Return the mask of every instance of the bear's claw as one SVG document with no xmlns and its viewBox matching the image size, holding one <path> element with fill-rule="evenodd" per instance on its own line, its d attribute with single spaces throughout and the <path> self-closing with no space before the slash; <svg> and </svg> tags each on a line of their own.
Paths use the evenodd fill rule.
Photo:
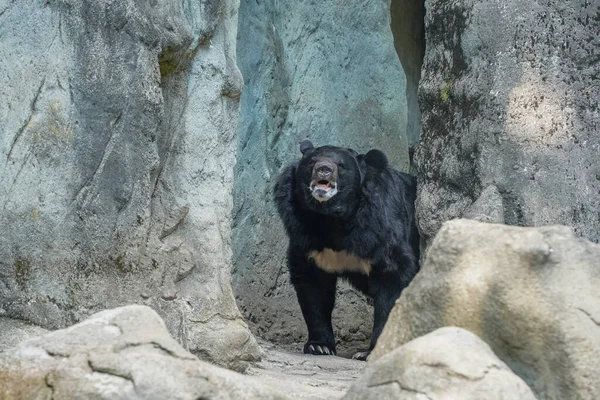
<svg viewBox="0 0 600 400">
<path fill-rule="evenodd" d="M 353 359 L 361 361 L 366 361 L 369 355 L 370 355 L 370 351 L 361 351 L 363 352 L 358 352 L 353 355 L 352 358 Z"/>
<path fill-rule="evenodd" d="M 336 351 L 335 350 L 332 346 L 325 344 L 307 343 L 304 347 L 304 353 L 306 354 L 319 355 L 336 355 Z"/>
</svg>

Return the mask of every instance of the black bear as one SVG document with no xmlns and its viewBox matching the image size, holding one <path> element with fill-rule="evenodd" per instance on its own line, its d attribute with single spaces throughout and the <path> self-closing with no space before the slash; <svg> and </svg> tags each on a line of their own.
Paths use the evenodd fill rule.
<svg viewBox="0 0 600 400">
<path fill-rule="evenodd" d="M 301 160 L 290 164 L 279 176 L 274 189 L 274 199 L 289 238 L 288 263 L 291 278 L 308 330 L 308 340 L 304 347 L 304 353 L 319 355 L 336 355 L 336 349 L 331 319 L 338 276 L 347 279 L 353 286 L 373 299 L 374 307 L 374 323 L 369 350 L 355 354 L 354 358 L 365 359 L 374 347 L 395 301 L 419 270 L 419 237 L 415 222 L 414 203 L 416 195 L 416 183 L 413 177 L 389 167 L 386 155 L 381 150 L 371 150 L 362 156 L 352 149 L 332 146 L 315 147 L 306 139 L 300 144 Z"/>
<path fill-rule="evenodd" d="M 399 295 L 419 270 L 419 236 L 415 222 L 414 204 L 416 195 L 416 183 L 413 177 L 389 167 L 386 155 L 381 150 L 371 150 L 362 156 L 352 149 L 332 146 L 315 147 L 307 139 L 300 144 L 301 160 L 290 165 L 278 177 L 274 192 L 275 203 L 289 237 L 288 264 L 290 275 L 308 330 L 308 340 L 304 347 L 304 354 L 337 354 L 330 316 L 334 306 L 337 277 L 345 278 L 356 288 L 372 298 L 375 310 L 373 329 L 369 350 L 355 354 L 356 359 L 365 359 L 376 344 L 391 309 Z"/>
</svg>

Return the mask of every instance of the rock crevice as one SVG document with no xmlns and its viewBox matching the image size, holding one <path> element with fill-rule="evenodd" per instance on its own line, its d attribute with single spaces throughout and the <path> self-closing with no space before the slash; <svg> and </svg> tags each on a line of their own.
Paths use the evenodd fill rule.
<svg viewBox="0 0 600 400">
<path fill-rule="evenodd" d="M 239 305 L 255 334 L 279 343 L 294 343 L 305 339 L 305 328 L 286 267 L 286 237 L 271 198 L 275 178 L 283 167 L 300 156 L 299 142 L 307 138 L 317 145 L 330 144 L 353 148 L 364 153 L 372 148 L 384 149 L 394 169 L 409 171 L 408 125 L 412 123 L 411 139 L 418 130 L 415 114 L 407 115 L 415 106 L 415 98 L 408 105 L 407 92 L 416 92 L 418 62 L 409 57 L 411 75 L 409 80 L 394 45 L 395 38 L 416 48 L 419 40 L 408 36 L 404 23 L 419 11 L 408 2 L 372 1 L 353 3 L 337 0 L 326 4 L 315 2 L 242 0 L 241 4 L 237 54 L 246 85 L 241 98 L 240 123 L 237 135 L 237 159 L 234 190 L 233 248 L 234 260 L 233 285 Z M 370 303 L 347 285 L 340 285 L 334 317 L 334 325 L 342 355 L 367 346 L 372 326 L 372 312 Z M 410 11 L 411 17 L 402 15 L 404 8 Z M 393 16 L 389 6 L 395 7 Z"/>
</svg>

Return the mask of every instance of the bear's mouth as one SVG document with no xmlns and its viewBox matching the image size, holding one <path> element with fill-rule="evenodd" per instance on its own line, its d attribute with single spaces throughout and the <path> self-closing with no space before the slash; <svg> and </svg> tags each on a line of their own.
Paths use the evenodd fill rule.
<svg viewBox="0 0 600 400">
<path fill-rule="evenodd" d="M 337 182 L 330 180 L 322 179 L 317 181 L 315 180 L 312 181 L 309 187 L 312 195 L 317 201 L 322 202 L 326 201 L 332 198 L 338 191 L 337 186 Z"/>
</svg>

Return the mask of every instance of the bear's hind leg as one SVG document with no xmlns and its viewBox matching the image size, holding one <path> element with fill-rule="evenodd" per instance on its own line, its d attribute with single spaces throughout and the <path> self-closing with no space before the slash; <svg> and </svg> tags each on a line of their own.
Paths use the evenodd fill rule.
<svg viewBox="0 0 600 400">
<path fill-rule="evenodd" d="M 370 345 L 370 351 L 374 348 L 379 337 L 384 327 L 390 312 L 405 286 L 397 273 L 384 273 L 377 276 L 373 276 L 370 285 L 374 306 L 374 322 Z"/>
<path fill-rule="evenodd" d="M 384 327 L 390 312 L 394 305 L 396 300 L 400 295 L 403 289 L 406 285 L 398 272 L 385 272 L 372 274 L 369 278 L 369 295 L 373 298 L 374 308 L 374 321 L 369 350 L 357 353 L 352 358 L 365 361 L 374 347 Z"/>
<path fill-rule="evenodd" d="M 332 326 L 331 317 L 335 302 L 335 297 L 337 277 L 320 270 L 312 262 L 308 262 L 301 268 L 290 268 L 291 277 L 308 331 L 308 340 L 303 349 L 304 353 L 316 355 L 336 355 L 335 339 Z"/>
</svg>

